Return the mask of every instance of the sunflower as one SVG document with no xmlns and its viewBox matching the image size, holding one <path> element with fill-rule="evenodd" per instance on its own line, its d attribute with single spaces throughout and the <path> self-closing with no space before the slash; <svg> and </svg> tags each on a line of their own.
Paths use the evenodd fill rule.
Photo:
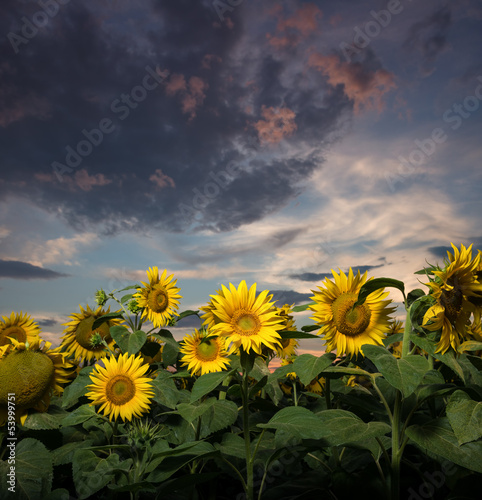
<svg viewBox="0 0 482 500">
<path fill-rule="evenodd" d="M 7 420 L 8 398 L 9 394 L 15 394 L 15 414 L 16 420 L 24 424 L 31 409 L 40 412 L 45 412 L 49 407 L 52 394 L 60 395 L 63 391 L 62 385 L 69 382 L 73 366 L 65 360 L 66 355 L 50 348 L 50 343 L 38 338 L 27 345 L 23 342 L 18 342 L 13 338 L 11 343 L 2 347 L 0 362 L 0 408 L 0 427 Z"/>
<path fill-rule="evenodd" d="M 298 340 L 294 338 L 290 339 L 281 339 L 279 344 L 276 348 L 277 356 L 280 358 L 288 358 L 296 355 L 296 350 L 299 345 Z M 289 306 L 287 303 L 280 308 L 276 307 L 275 309 L 278 314 L 283 320 L 282 326 L 282 330 L 292 331 L 296 331 L 295 323 L 292 315 L 290 314 L 294 305 Z"/>
<path fill-rule="evenodd" d="M 215 308 L 215 304 L 213 300 L 214 299 L 210 299 L 207 305 L 199 308 L 205 313 L 200 316 L 204 320 L 202 324 L 203 327 L 209 329 L 217 323 L 221 322 L 214 314 L 213 312 Z M 224 298 L 223 290 L 216 290 L 217 296 Z"/>
<path fill-rule="evenodd" d="M 393 320 L 390 324 L 389 328 L 387 333 L 388 337 L 404 332 L 404 325 L 402 321 L 398 320 Z M 401 358 L 403 343 L 403 341 L 399 341 L 391 344 L 390 345 L 389 349 L 396 358 Z"/>
<path fill-rule="evenodd" d="M 305 386 L 305 391 L 321 395 L 323 394 L 324 389 L 326 382 L 324 377 L 319 376 L 312 380 L 309 384 Z"/>
<path fill-rule="evenodd" d="M 92 343 L 92 338 L 95 334 L 99 334 L 106 342 L 112 350 L 114 342 L 110 335 L 110 327 L 121 323 L 122 319 L 112 319 L 103 323 L 93 331 L 92 326 L 95 320 L 109 312 L 110 308 L 104 310 L 100 305 L 94 312 L 87 304 L 87 309 L 84 310 L 80 304 L 79 306 L 81 312 L 70 315 L 71 321 L 63 325 L 68 327 L 65 329 L 60 348 L 62 352 L 66 352 L 76 361 L 90 363 L 93 359 L 97 360 L 107 355 L 104 344 Z"/>
<path fill-rule="evenodd" d="M 371 293 L 362 305 L 353 308 L 361 288 L 366 281 L 367 273 L 361 276 L 359 270 L 355 277 L 351 268 L 347 277 L 341 270 L 339 276 L 333 269 L 334 283 L 327 278 L 324 283 L 325 288 L 318 287 L 319 291 L 313 291 L 315 304 L 309 307 L 315 313 L 311 319 L 317 321 L 321 326 L 319 334 L 325 336 L 327 352 L 336 349 L 338 356 L 345 354 L 350 355 L 362 354 L 361 346 L 365 344 L 382 345 L 382 341 L 389 326 L 389 316 L 395 309 L 388 307 L 392 300 L 383 300 L 389 295 L 382 288 Z"/>
<path fill-rule="evenodd" d="M 452 243 L 454 254 L 448 253 L 448 260 L 444 269 L 434 272 L 436 279 L 426 284 L 431 290 L 431 297 L 436 301 L 426 312 L 424 316 L 423 327 L 430 331 L 441 331 L 441 336 L 437 346 L 437 352 L 444 353 L 451 347 L 456 351 L 467 335 L 467 325 L 472 312 L 477 315 L 476 306 L 468 299 L 479 297 L 482 292 L 482 285 L 477 278 L 477 270 L 480 265 L 480 253 L 472 260 L 472 245 L 467 249 L 462 244 L 460 252 Z"/>
<path fill-rule="evenodd" d="M 239 284 L 238 289 L 230 283 L 228 289 L 222 284 L 222 294 L 211 296 L 213 307 L 212 314 L 219 322 L 212 327 L 213 333 L 226 337 L 227 344 L 232 344 L 232 348 L 242 348 L 247 352 L 253 351 L 260 355 L 263 344 L 274 351 L 279 344 L 280 337 L 278 331 L 282 329 L 282 318 L 272 309 L 273 303 L 269 301 L 272 297 L 266 289 L 256 297 L 256 282 L 248 289 L 244 280 Z"/>
<path fill-rule="evenodd" d="M 143 346 L 140 353 L 145 363 L 151 364 L 161 362 L 162 358 L 162 354 L 164 346 L 163 342 L 154 336 L 152 335 L 148 335 L 146 341 Z"/>
<path fill-rule="evenodd" d="M 141 417 L 143 413 L 149 410 L 150 400 L 154 395 L 152 384 L 152 379 L 143 376 L 149 368 L 149 364 L 143 364 L 142 357 L 125 353 L 117 358 L 113 357 L 103 359 L 104 368 L 96 364 L 94 371 L 90 376 L 93 383 L 88 386 L 89 392 L 85 395 L 93 401 L 89 405 L 101 405 L 98 411 L 103 411 L 105 416 L 109 416 L 109 420 L 116 420 L 119 415 L 123 421 Z"/>
<path fill-rule="evenodd" d="M 133 299 L 137 300 L 137 305 L 143 309 L 141 317 L 146 318 L 153 323 L 154 327 L 158 327 L 165 326 L 169 320 L 175 315 L 175 310 L 178 310 L 179 302 L 177 299 L 182 298 L 179 294 L 180 288 L 175 287 L 177 280 L 172 281 L 173 275 L 166 277 L 167 270 L 164 270 L 160 278 L 158 267 L 152 267 L 146 272 L 150 283 L 141 282 L 145 288 L 138 288 L 138 292 L 133 295 Z"/>
<path fill-rule="evenodd" d="M 10 316 L 2 316 L 3 321 L 0 321 L 0 347 L 12 343 L 10 339 L 14 339 L 21 343 L 27 342 L 30 344 L 35 342 L 39 337 L 40 329 L 37 323 L 27 314 L 12 312 Z"/>
<path fill-rule="evenodd" d="M 224 338 L 208 333 L 204 330 L 196 330 L 192 335 L 186 335 L 182 342 L 182 346 L 180 351 L 183 356 L 182 361 L 182 366 L 187 366 L 189 371 L 195 375 L 204 375 L 205 373 L 218 372 L 222 371 L 230 364 Z"/>
</svg>

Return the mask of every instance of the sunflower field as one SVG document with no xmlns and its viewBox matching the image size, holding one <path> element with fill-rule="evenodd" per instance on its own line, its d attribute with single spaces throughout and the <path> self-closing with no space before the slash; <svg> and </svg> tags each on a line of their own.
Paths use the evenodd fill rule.
<svg viewBox="0 0 482 500">
<path fill-rule="evenodd" d="M 14 312 L 0 320 L 0 498 L 53 500 L 96 498 L 193 500 L 360 499 L 479 499 L 482 473 L 482 251 L 453 245 L 442 266 L 431 266 L 416 272 L 424 287 L 407 292 L 402 281 L 338 271 L 317 286 L 308 305 L 276 304 L 271 293 L 245 281 L 213 291 L 202 308 L 180 312 L 181 292 L 173 275 L 154 267 L 147 270 L 147 281 L 107 293 L 100 289 L 96 294 L 97 305 L 71 313 L 58 348 L 43 340 L 37 322 L 26 313 Z M 192 315 L 200 324 L 178 342 L 169 329 Z M 319 339 L 321 356 L 296 353 L 301 339 Z M 398 289 L 403 296 L 405 320 L 397 320 L 390 289 Z M 308 310 L 312 324 L 297 328 L 296 314 Z"/>
</svg>

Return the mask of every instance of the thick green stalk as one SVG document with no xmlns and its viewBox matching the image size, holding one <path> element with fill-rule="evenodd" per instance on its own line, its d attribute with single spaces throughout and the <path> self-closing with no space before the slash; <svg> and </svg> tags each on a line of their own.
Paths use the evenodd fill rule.
<svg viewBox="0 0 482 500">
<path fill-rule="evenodd" d="M 411 305 L 407 310 L 404 332 L 403 337 L 402 352 L 401 356 L 402 358 L 406 357 L 409 353 L 410 349 L 410 336 L 412 329 L 412 327 L 410 313 Z"/>
<path fill-rule="evenodd" d="M 399 500 L 400 486 L 400 466 L 402 451 L 400 445 L 401 421 L 401 408 L 402 396 L 400 391 L 397 391 L 393 413 L 392 426 L 392 458 L 391 467 L 392 471 L 391 478 L 391 500 Z"/>
<path fill-rule="evenodd" d="M 242 392 L 243 398 L 243 424 L 245 447 L 247 473 L 246 492 L 246 500 L 253 500 L 253 470 L 254 472 L 253 462 L 251 458 L 251 449 L 249 423 L 249 388 L 248 371 L 245 366 L 243 377 L 243 388 Z"/>
</svg>

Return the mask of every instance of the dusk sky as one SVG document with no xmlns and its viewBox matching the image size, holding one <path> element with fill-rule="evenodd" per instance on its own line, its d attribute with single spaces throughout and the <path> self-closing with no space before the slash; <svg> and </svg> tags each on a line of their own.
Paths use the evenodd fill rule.
<svg viewBox="0 0 482 500">
<path fill-rule="evenodd" d="M 482 1 L 394 0 L 293 1 L 275 0 L 2 0 L 0 7 L 0 294 L 0 316 L 25 311 L 41 324 L 42 336 L 57 345 L 69 314 L 79 311 L 79 304 L 94 306 L 94 292 L 101 287 L 108 291 L 147 280 L 146 270 L 154 265 L 176 277 L 181 288 L 181 310 L 200 308 L 222 284 L 257 283 L 258 290 L 270 289 L 281 304 L 305 303 L 331 270 L 366 269 L 369 276 L 398 278 L 409 288 L 421 287 L 413 273 L 428 263 L 442 263 L 451 242 L 482 248 L 481 206 L 482 172 Z M 308 312 L 296 315 L 298 326 L 310 323 Z M 322 340 L 303 344 L 306 349 L 321 349 Z M 192 328 L 192 321 L 177 329 L 177 338 Z M 390 296 L 399 304 L 401 296 L 393 291 Z"/>
</svg>

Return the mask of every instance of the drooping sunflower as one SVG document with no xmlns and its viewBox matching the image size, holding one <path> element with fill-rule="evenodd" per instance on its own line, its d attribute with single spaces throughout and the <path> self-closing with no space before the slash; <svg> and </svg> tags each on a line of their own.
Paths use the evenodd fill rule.
<svg viewBox="0 0 482 500">
<path fill-rule="evenodd" d="M 205 313 L 199 316 L 204 320 L 202 324 L 203 328 L 209 329 L 221 321 L 215 316 L 213 312 L 215 308 L 215 305 L 212 298 L 208 301 L 208 305 L 198 308 Z M 216 295 L 221 297 L 225 297 L 222 289 L 219 290 L 216 290 Z"/>
<path fill-rule="evenodd" d="M 114 345 L 114 341 L 110 335 L 110 327 L 121 323 L 122 319 L 112 319 L 103 323 L 97 328 L 92 331 L 92 326 L 95 320 L 109 312 L 110 308 L 104 310 L 100 305 L 94 312 L 88 305 L 85 310 L 79 305 L 81 312 L 70 315 L 71 321 L 63 325 L 68 327 L 64 330 L 60 351 L 66 352 L 76 361 L 86 363 L 90 363 L 93 359 L 98 360 L 106 356 L 107 352 L 104 345 L 97 343 L 92 343 L 92 338 L 95 334 L 99 334 L 105 341 L 112 350 Z"/>
<path fill-rule="evenodd" d="M 154 363 L 161 362 L 162 358 L 162 354 L 164 346 L 163 342 L 154 336 L 152 335 L 148 335 L 145 344 L 144 344 L 140 353 L 143 358 L 144 362 L 150 364 Z"/>
<path fill-rule="evenodd" d="M 305 386 L 305 391 L 310 392 L 321 395 L 323 394 L 324 388 L 326 384 L 326 381 L 324 377 L 319 376 L 312 380 L 309 384 Z"/>
<path fill-rule="evenodd" d="M 467 335 L 467 327 L 469 319 L 472 313 L 477 314 L 477 307 L 468 299 L 479 297 L 482 292 L 482 283 L 478 281 L 477 270 L 480 264 L 480 253 L 472 260 L 472 245 L 467 249 L 462 244 L 460 252 L 452 243 L 454 254 L 448 252 L 448 260 L 443 270 L 433 272 L 437 278 L 426 284 L 431 290 L 431 295 L 435 302 L 426 312 L 424 316 L 423 327 L 430 331 L 441 331 L 441 336 L 437 346 L 437 352 L 445 353 L 451 347 L 456 351 Z"/>
<path fill-rule="evenodd" d="M 36 322 L 27 314 L 12 312 L 10 316 L 2 316 L 3 320 L 0 323 L 0 347 L 12 343 L 10 339 L 14 339 L 18 342 L 23 343 L 27 342 L 31 344 L 38 340 L 40 332 L 40 328 Z"/>
<path fill-rule="evenodd" d="M 202 375 L 206 373 L 217 372 L 223 371 L 229 364 L 230 362 L 223 337 L 217 336 L 204 330 L 198 330 L 196 328 L 194 333 L 183 338 L 181 350 L 180 351 L 183 356 L 182 361 L 182 366 L 187 366 L 188 370 L 194 375 Z"/>
<path fill-rule="evenodd" d="M 13 338 L 11 343 L 2 347 L 0 362 L 0 427 L 6 421 L 8 407 L 9 395 L 14 394 L 15 400 L 15 417 L 23 426 L 31 409 L 40 412 L 45 412 L 49 407 L 52 394 L 60 395 L 63 391 L 62 385 L 70 381 L 73 365 L 66 360 L 66 354 L 51 349 L 50 343 L 38 338 L 27 345 L 23 342 L 18 342 Z"/>
<path fill-rule="evenodd" d="M 153 323 L 154 327 L 158 327 L 165 326 L 174 315 L 179 306 L 179 299 L 183 297 L 179 294 L 180 288 L 176 287 L 177 280 L 172 281 L 173 275 L 167 276 L 167 270 L 164 270 L 160 278 L 158 267 L 152 267 L 146 272 L 150 283 L 141 282 L 145 288 L 138 288 L 138 292 L 132 296 L 137 301 L 137 305 L 143 309 L 141 317 L 146 318 Z"/>
<path fill-rule="evenodd" d="M 340 275 L 332 270 L 334 282 L 327 278 L 324 282 L 324 288 L 318 287 L 320 291 L 313 291 L 315 297 L 311 297 L 316 303 L 309 308 L 316 313 L 310 318 L 322 325 L 319 334 L 324 336 L 326 343 L 326 350 L 329 352 L 336 349 L 338 356 L 362 354 L 361 346 L 365 344 L 382 345 L 382 341 L 389 326 L 389 316 L 395 309 L 388 307 L 392 300 L 384 300 L 389 294 L 382 289 L 372 292 L 367 298 L 363 304 L 353 308 L 361 288 L 367 279 L 367 273 L 361 276 L 359 270 L 355 277 L 350 267 L 348 277 L 340 269 Z"/>
<path fill-rule="evenodd" d="M 404 325 L 402 321 L 398 320 L 392 320 L 390 324 L 387 334 L 388 337 L 404 332 Z M 389 349 L 396 358 L 401 358 L 402 351 L 403 345 L 403 341 L 398 341 L 390 344 Z"/>
<path fill-rule="evenodd" d="M 226 338 L 226 342 L 236 349 L 241 347 L 247 352 L 253 350 L 256 354 L 261 354 L 263 344 L 274 351 L 279 344 L 280 338 L 278 331 L 282 329 L 282 318 L 272 309 L 273 303 L 269 301 L 272 297 L 267 290 L 263 291 L 256 297 L 256 282 L 248 289 L 244 279 L 239 285 L 237 289 L 233 284 L 229 284 L 229 289 L 222 285 L 222 294 L 211 296 L 213 306 L 212 313 L 219 321 L 212 326 L 212 332 Z"/>
<path fill-rule="evenodd" d="M 92 401 L 90 405 L 101 405 L 97 412 L 103 412 L 105 416 L 109 416 L 109 420 L 116 419 L 120 416 L 123 421 L 141 417 L 143 413 L 149 410 L 150 400 L 154 395 L 152 384 L 152 379 L 144 376 L 149 367 L 148 364 L 143 363 L 142 357 L 125 353 L 117 358 L 113 357 L 103 359 L 104 368 L 97 364 L 90 377 L 93 383 L 88 386 L 89 392 L 85 395 Z"/>
</svg>

